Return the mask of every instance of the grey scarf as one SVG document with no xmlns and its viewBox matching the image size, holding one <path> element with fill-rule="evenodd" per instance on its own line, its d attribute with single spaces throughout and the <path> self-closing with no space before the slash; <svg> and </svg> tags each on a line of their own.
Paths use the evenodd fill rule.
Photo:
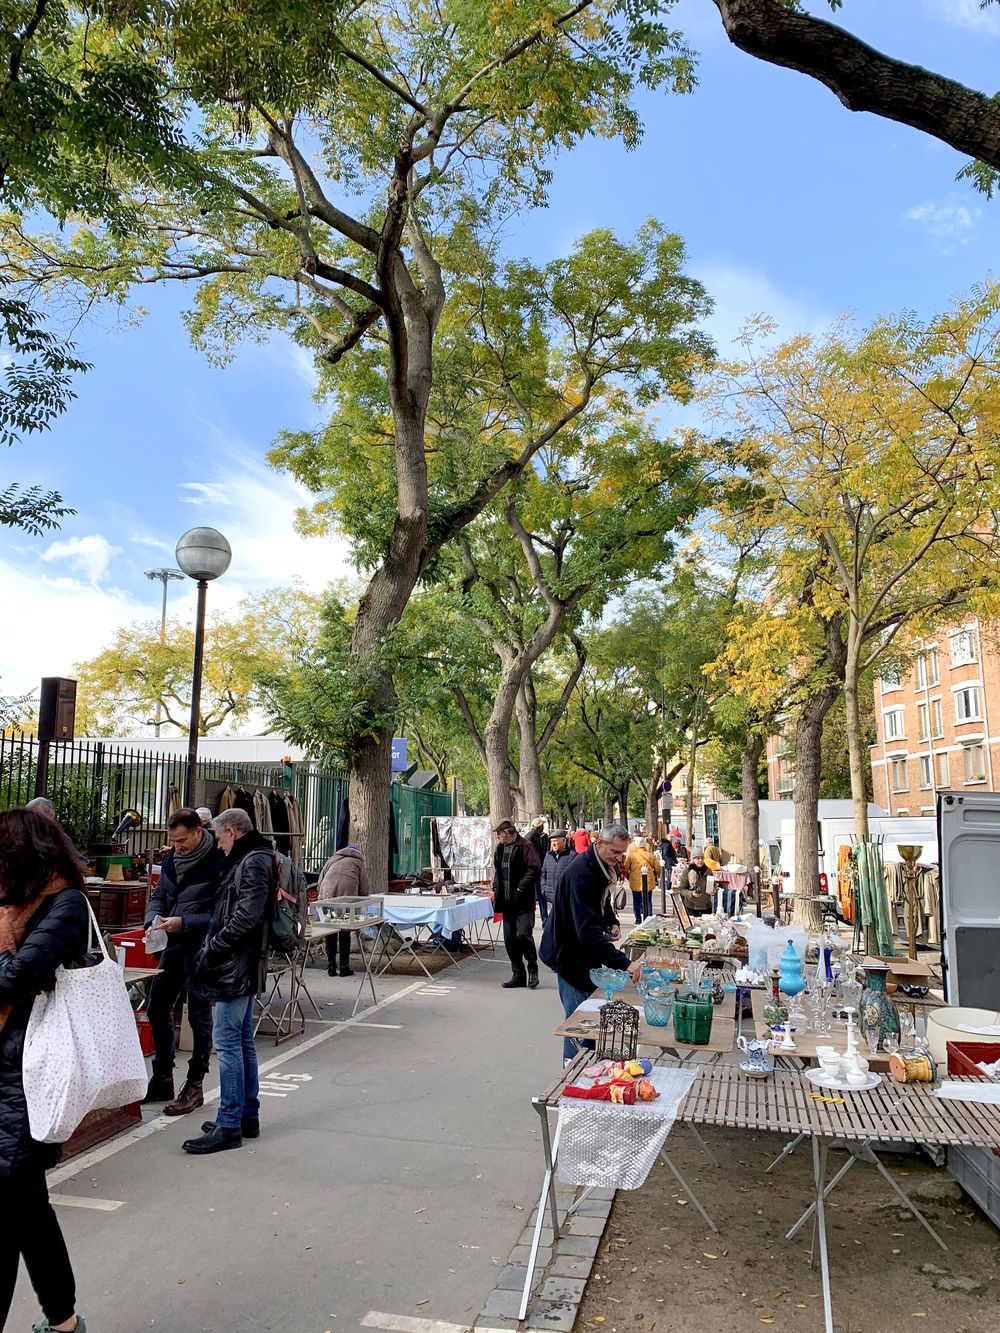
<svg viewBox="0 0 1000 1333">
<path fill-rule="evenodd" d="M 203 836 L 197 846 L 192 852 L 184 854 L 174 849 L 174 858 L 175 880 L 179 887 L 191 880 L 199 865 L 215 851 L 215 839 L 213 833 L 208 829 L 202 829 Z"/>
</svg>

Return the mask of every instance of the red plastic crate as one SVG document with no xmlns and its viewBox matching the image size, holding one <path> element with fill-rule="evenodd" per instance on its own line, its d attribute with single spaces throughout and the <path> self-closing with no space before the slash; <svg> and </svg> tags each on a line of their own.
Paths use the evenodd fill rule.
<svg viewBox="0 0 1000 1333">
<path fill-rule="evenodd" d="M 999 1081 L 984 1073 L 978 1066 L 977 1062 L 981 1061 L 992 1064 L 1000 1057 L 1000 1043 L 989 1043 L 972 1041 L 950 1042 L 946 1043 L 947 1057 L 947 1073 L 954 1075 L 966 1075 L 994 1082 Z M 994 1147 L 991 1152 L 1000 1159 L 1000 1147 Z"/>
<path fill-rule="evenodd" d="M 141 968 L 156 968 L 158 964 L 158 955 L 148 953 L 144 943 L 145 929 L 139 928 L 112 934 L 111 939 L 114 946 L 125 948 L 125 966 Z"/>
<path fill-rule="evenodd" d="M 153 1055 L 154 1049 L 153 1037 L 148 1015 L 144 1012 L 137 1012 L 135 1016 L 140 1045 L 143 1055 L 148 1057 Z"/>
</svg>

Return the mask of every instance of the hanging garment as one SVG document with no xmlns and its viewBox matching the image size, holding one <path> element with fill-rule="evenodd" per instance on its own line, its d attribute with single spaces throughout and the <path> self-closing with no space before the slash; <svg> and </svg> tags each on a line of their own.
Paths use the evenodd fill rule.
<svg viewBox="0 0 1000 1333">
<path fill-rule="evenodd" d="M 272 790 L 267 795 L 267 803 L 269 807 L 271 824 L 276 849 L 286 855 L 290 855 L 291 843 L 289 832 L 288 814 L 282 793 Z"/>
<path fill-rule="evenodd" d="M 236 791 L 235 798 L 234 807 L 242 810 L 248 815 L 252 822 L 255 830 L 257 830 L 255 806 L 254 805 L 253 794 L 241 785 Z"/>
<path fill-rule="evenodd" d="M 215 810 L 215 814 L 220 814 L 227 810 L 234 808 L 236 804 L 236 795 L 232 787 L 227 784 L 218 797 Z"/>
<path fill-rule="evenodd" d="M 171 783 L 167 788 L 166 805 L 166 816 L 168 819 L 182 807 L 182 801 L 180 792 L 178 788 L 175 784 Z"/>
<path fill-rule="evenodd" d="M 927 944 L 937 946 L 941 945 L 940 928 L 940 873 L 938 867 L 921 867 L 919 874 L 917 889 L 918 901 L 926 921 Z"/>
<path fill-rule="evenodd" d="M 288 817 L 290 841 L 290 857 L 296 865 L 300 865 L 302 860 L 304 836 L 301 808 L 297 799 L 292 793 L 285 791 L 284 798 Z"/>
<path fill-rule="evenodd" d="M 273 832 L 268 796 L 262 789 L 256 789 L 253 796 L 255 820 L 258 831 L 265 836 L 270 836 Z"/>
</svg>

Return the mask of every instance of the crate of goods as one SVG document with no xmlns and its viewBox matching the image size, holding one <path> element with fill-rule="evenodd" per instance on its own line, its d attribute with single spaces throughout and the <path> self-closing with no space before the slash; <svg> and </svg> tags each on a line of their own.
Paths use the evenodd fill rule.
<svg viewBox="0 0 1000 1333">
<path fill-rule="evenodd" d="M 124 966 L 132 968 L 157 968 L 159 955 L 150 953 L 145 949 L 145 929 L 139 928 L 112 934 L 111 941 L 114 947 L 124 951 Z"/>
<path fill-rule="evenodd" d="M 948 1168 L 953 1177 L 996 1226 L 1000 1227 L 1000 1147 L 990 1150 L 968 1147 L 954 1147 L 948 1149 Z M 991 1065 L 1000 1053 L 1000 1048 L 994 1043 L 963 1041 L 947 1043 L 947 1066 L 949 1074 L 975 1076 L 992 1081 L 979 1067 L 980 1061 Z"/>
<path fill-rule="evenodd" d="M 145 1057 L 153 1056 L 154 1051 L 154 1045 L 152 1031 L 147 1013 L 140 1011 L 135 1014 L 135 1018 L 142 1052 Z"/>
<path fill-rule="evenodd" d="M 338 926 L 345 928 L 361 925 L 378 924 L 383 918 L 383 900 L 381 894 L 372 896 L 345 896 L 317 901 L 309 905 L 310 916 L 316 924 Z"/>
</svg>

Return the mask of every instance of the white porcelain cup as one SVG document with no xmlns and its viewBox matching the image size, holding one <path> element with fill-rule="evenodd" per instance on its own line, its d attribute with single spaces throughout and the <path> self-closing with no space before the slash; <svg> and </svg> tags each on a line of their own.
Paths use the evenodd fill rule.
<svg viewBox="0 0 1000 1333">
<path fill-rule="evenodd" d="M 868 1076 L 866 1071 L 852 1069 L 847 1075 L 847 1081 L 850 1086 L 862 1086 L 867 1082 Z"/>
<path fill-rule="evenodd" d="M 821 1062 L 825 1060 L 834 1060 L 839 1059 L 839 1054 L 834 1047 L 826 1045 L 818 1045 L 816 1048 L 817 1057 Z"/>
</svg>

